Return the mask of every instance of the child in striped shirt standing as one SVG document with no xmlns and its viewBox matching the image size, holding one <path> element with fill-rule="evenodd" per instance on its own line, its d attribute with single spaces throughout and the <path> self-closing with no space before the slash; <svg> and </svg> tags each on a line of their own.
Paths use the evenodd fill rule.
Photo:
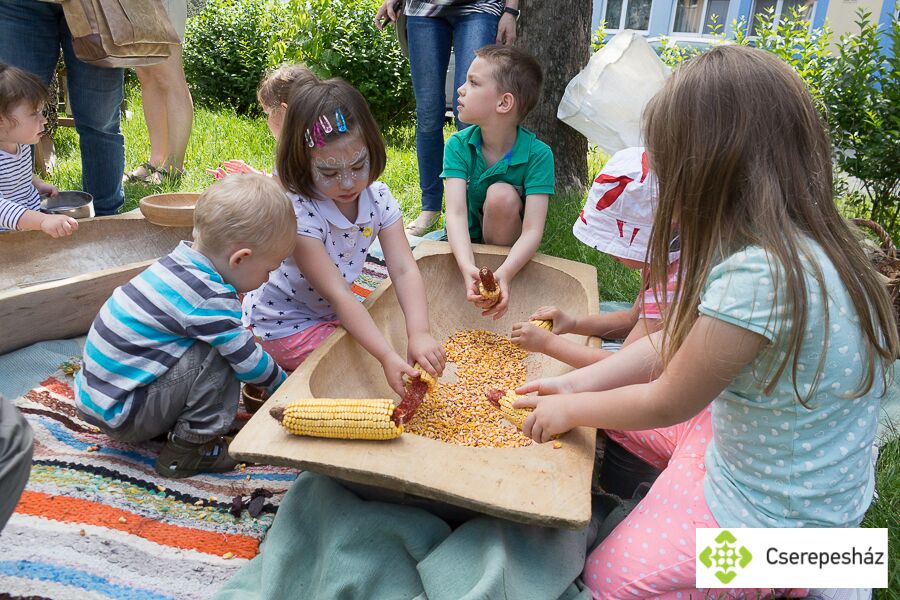
<svg viewBox="0 0 900 600">
<path fill-rule="evenodd" d="M 168 433 L 167 441 L 155 463 L 156 472 L 175 479 L 203 472 L 231 471 L 237 463 L 228 456 L 224 434 L 229 431 L 236 413 L 239 397 L 239 380 L 274 391 L 287 375 L 256 342 L 252 334 L 242 326 L 239 294 L 258 288 L 292 251 L 295 243 L 295 218 L 290 201 L 275 180 L 260 175 L 240 174 L 215 183 L 200 196 L 195 209 L 193 243 L 184 242 L 125 285 L 116 289 L 95 319 L 85 343 L 83 367 L 76 379 L 76 402 L 80 416 L 117 440 L 138 443 Z"/>
<path fill-rule="evenodd" d="M 30 146 L 37 143 L 43 133 L 46 122 L 43 111 L 48 99 L 47 87 L 36 77 L 11 65 L 0 64 L 0 232 L 8 230 L 39 230 L 55 238 L 70 235 L 79 227 L 77 221 L 69 216 L 42 214 L 39 210 L 41 195 L 57 196 L 58 189 L 33 174 L 32 151 Z"/>
</svg>

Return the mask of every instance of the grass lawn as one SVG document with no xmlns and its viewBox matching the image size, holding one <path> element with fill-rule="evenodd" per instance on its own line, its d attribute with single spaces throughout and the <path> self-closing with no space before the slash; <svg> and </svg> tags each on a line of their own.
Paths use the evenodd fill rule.
<svg viewBox="0 0 900 600">
<path fill-rule="evenodd" d="M 127 184 L 125 211 L 136 207 L 141 196 L 162 191 L 201 191 L 214 180 L 204 172 L 206 167 L 213 167 L 228 159 L 239 158 L 256 167 L 271 170 L 274 160 L 275 145 L 262 118 L 245 118 L 226 111 L 212 111 L 196 108 L 193 132 L 186 160 L 187 174 L 177 186 L 148 187 Z M 638 294 L 639 282 L 637 274 L 575 240 L 571 234 L 571 227 L 583 206 L 584 198 L 578 194 L 554 196 L 540 252 L 594 265 L 597 269 L 601 300 L 631 300 Z M 866 515 L 863 526 L 889 528 L 890 565 L 888 589 L 876 591 L 875 598 L 900 600 L 900 447 L 900 439 L 882 448 L 878 464 L 876 489 L 878 496 Z M 419 195 L 413 127 L 406 126 L 387 131 L 388 157 L 386 170 L 382 178 L 401 203 L 405 218 L 413 218 L 419 211 Z M 63 189 L 80 189 L 80 159 L 75 131 L 69 128 L 61 128 L 56 135 L 58 163 L 49 180 Z M 126 170 L 132 170 L 149 156 L 149 143 L 138 94 L 132 89 L 128 94 L 130 117 L 122 123 L 126 142 Z M 589 154 L 589 174 L 597 173 L 605 157 L 598 152 Z"/>
</svg>

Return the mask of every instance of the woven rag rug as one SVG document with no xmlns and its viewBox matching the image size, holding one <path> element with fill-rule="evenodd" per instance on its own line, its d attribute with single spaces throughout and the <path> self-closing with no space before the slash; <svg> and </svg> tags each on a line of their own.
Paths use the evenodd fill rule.
<svg viewBox="0 0 900 600">
<path fill-rule="evenodd" d="M 112 440 L 76 416 L 70 365 L 46 365 L 47 376 L 36 387 L 14 401 L 34 430 L 34 458 L 30 478 L 19 504 L 0 537 L 0 598 L 77 598 L 202 599 L 210 597 L 256 554 L 282 497 L 299 472 L 293 469 L 251 465 L 231 473 L 206 474 L 178 480 L 166 479 L 155 472 L 152 465 L 163 443 L 125 444 Z M 383 262 L 370 260 L 352 289 L 358 297 L 365 299 L 387 276 Z M 242 425 L 250 416 L 241 408 L 235 427 Z M 243 509 L 234 517 L 234 498 L 242 498 Z M 263 496 L 251 506 L 250 498 Z"/>
</svg>

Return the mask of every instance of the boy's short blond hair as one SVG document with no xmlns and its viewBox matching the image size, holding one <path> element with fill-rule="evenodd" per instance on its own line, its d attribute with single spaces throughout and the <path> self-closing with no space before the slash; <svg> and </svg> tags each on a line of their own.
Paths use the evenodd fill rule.
<svg viewBox="0 0 900 600">
<path fill-rule="evenodd" d="M 196 204 L 194 215 L 194 239 L 213 252 L 228 252 L 239 247 L 257 248 L 285 244 L 296 235 L 296 217 L 290 201 L 278 183 L 270 177 L 253 174 L 236 174 L 214 183 L 201 194 Z"/>
<path fill-rule="evenodd" d="M 519 48 L 513 46 L 497 44 L 490 44 L 475 51 L 476 56 L 492 65 L 492 75 L 498 89 L 502 93 L 510 93 L 515 98 L 519 123 L 523 120 L 537 104 L 541 96 L 543 81 L 543 71 L 539 62 L 529 53 Z"/>
</svg>

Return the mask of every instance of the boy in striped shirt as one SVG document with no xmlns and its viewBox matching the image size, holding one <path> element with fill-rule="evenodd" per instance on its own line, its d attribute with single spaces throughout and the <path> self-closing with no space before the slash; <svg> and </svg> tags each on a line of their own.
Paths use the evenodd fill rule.
<svg viewBox="0 0 900 600">
<path fill-rule="evenodd" d="M 241 308 L 238 294 L 254 290 L 268 280 L 268 276 L 293 250 L 296 236 L 294 211 L 289 200 L 275 180 L 245 173 L 215 183 L 198 198 L 194 218 L 193 243 L 184 242 L 112 294 L 95 319 L 85 342 L 83 367 L 76 378 L 76 403 L 80 415 L 115 439 L 135 444 L 168 433 L 167 440 L 155 464 L 156 472 L 168 477 L 187 477 L 200 472 L 231 471 L 237 463 L 227 454 L 227 441 L 222 437 L 231 427 L 238 406 L 240 381 L 275 390 L 287 376 L 241 324 Z"/>
<path fill-rule="evenodd" d="M 0 63 L 0 232 L 8 230 L 39 230 L 55 238 L 70 235 L 79 227 L 76 219 L 62 215 L 50 215 L 39 212 L 41 194 L 54 196 L 59 193 L 56 187 L 43 181 L 33 173 L 31 144 L 37 144 L 43 132 L 46 121 L 43 111 L 48 99 L 48 90 L 36 76 L 11 66 Z"/>
</svg>

